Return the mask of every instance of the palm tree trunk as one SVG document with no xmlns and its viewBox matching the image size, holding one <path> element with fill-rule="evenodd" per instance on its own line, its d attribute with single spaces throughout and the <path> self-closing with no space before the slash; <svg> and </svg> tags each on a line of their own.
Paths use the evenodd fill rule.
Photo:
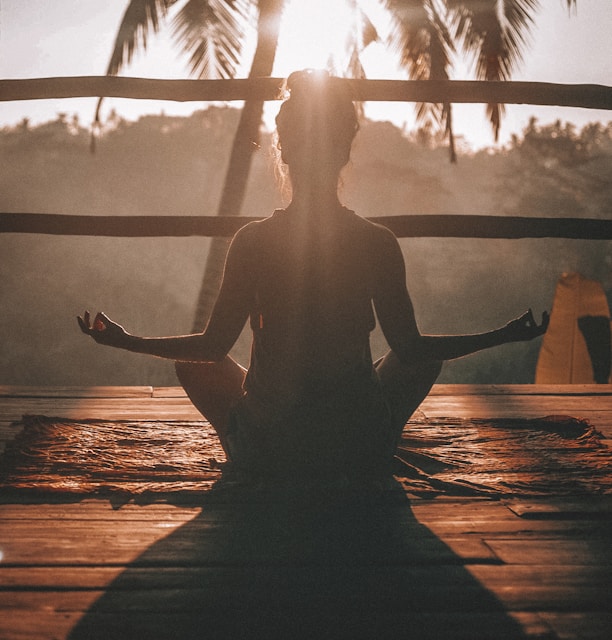
<svg viewBox="0 0 612 640">
<path fill-rule="evenodd" d="M 259 100 L 245 100 L 235 135 L 217 215 L 240 215 L 248 180 L 253 152 L 258 148 L 264 102 Z M 258 7 L 257 44 L 248 78 L 271 76 L 278 42 L 280 24 L 284 0 L 259 0 Z M 220 286 L 229 240 L 225 238 L 212 238 L 210 246 L 192 328 L 193 332 L 202 330 L 210 314 Z"/>
</svg>

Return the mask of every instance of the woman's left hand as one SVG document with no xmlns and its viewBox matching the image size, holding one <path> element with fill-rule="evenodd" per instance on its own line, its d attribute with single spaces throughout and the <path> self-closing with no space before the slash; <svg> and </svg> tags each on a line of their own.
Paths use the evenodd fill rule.
<svg viewBox="0 0 612 640">
<path fill-rule="evenodd" d="M 529 341 L 544 334 L 548 327 L 550 318 L 548 312 L 543 312 L 542 317 L 541 324 L 538 325 L 534 318 L 532 310 L 530 308 L 526 313 L 508 323 L 505 328 L 509 342 L 522 341 Z"/>
</svg>

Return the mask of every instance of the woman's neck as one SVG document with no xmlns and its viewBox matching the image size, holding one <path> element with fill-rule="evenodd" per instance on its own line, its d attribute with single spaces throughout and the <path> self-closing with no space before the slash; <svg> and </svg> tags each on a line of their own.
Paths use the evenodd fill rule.
<svg viewBox="0 0 612 640">
<path fill-rule="evenodd" d="M 312 179 L 312 176 L 305 180 L 296 179 L 292 175 L 292 199 L 290 207 L 293 210 L 303 211 L 311 214 L 317 211 L 327 211 L 340 208 L 342 206 L 338 198 L 337 185 L 337 177 L 325 175 L 320 177 L 321 179 Z"/>
</svg>

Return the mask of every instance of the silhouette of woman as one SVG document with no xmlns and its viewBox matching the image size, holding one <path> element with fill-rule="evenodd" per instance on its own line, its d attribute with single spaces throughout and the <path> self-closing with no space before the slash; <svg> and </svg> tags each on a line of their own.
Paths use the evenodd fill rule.
<svg viewBox="0 0 612 640">
<path fill-rule="evenodd" d="M 545 312 L 539 326 L 530 311 L 499 329 L 477 335 L 427 336 L 420 334 L 406 284 L 404 260 L 396 237 L 387 229 L 362 218 L 342 206 L 338 198 L 339 173 L 347 163 L 359 122 L 346 84 L 321 72 L 303 71 L 292 74 L 287 81 L 288 98 L 282 105 L 276 119 L 281 159 L 288 169 L 292 192 L 291 204 L 268 218 L 248 224 L 235 235 L 228 252 L 223 281 L 207 327 L 202 333 L 174 337 L 146 338 L 131 335 L 101 312 L 92 320 L 88 312 L 78 319 L 82 331 L 99 343 L 132 351 L 175 360 L 178 378 L 195 406 L 214 425 L 230 463 L 257 476 L 280 476 L 305 472 L 311 476 L 388 477 L 394 452 L 405 423 L 430 390 L 439 373 L 442 362 L 508 342 L 529 340 L 545 333 L 549 317 Z M 247 371 L 227 355 L 249 318 L 253 336 L 250 365 Z M 368 340 L 377 318 L 391 351 L 373 364 Z"/>
</svg>

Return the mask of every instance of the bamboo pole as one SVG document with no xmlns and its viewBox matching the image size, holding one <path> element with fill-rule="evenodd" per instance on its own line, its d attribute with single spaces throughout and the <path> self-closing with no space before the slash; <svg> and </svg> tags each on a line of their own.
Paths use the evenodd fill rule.
<svg viewBox="0 0 612 640">
<path fill-rule="evenodd" d="M 195 101 L 233 101 L 251 99 L 270 100 L 279 99 L 283 78 L 273 78 L 206 80 L 165 80 L 127 77 L 93 76 L 0 80 L 0 101 L 30 100 L 87 97 L 107 97 L 162 100 L 182 102 Z M 592 84 L 579 84 L 573 85 L 535 82 L 441 81 L 418 81 L 343 79 L 337 81 L 349 83 L 357 101 L 382 101 L 526 104 L 612 110 L 612 87 Z"/>
<path fill-rule="evenodd" d="M 0 218 L 0 233 L 15 233 L 78 236 L 135 237 L 231 237 L 244 225 L 260 218 L 241 216 L 102 216 L 24 213 L 1 213 Z M 405 215 L 372 217 L 368 219 L 388 227 L 399 238 L 419 237 L 520 239 L 525 238 L 557 238 L 603 240 L 612 240 L 612 220 L 600 219 L 526 217 L 512 216 L 466 215 L 446 214 L 442 215 Z"/>
</svg>

